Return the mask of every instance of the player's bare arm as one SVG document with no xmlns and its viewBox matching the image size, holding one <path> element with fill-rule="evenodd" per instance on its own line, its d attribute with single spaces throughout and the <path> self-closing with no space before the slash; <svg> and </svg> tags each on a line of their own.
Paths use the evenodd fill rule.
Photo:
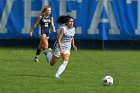
<svg viewBox="0 0 140 93">
<path fill-rule="evenodd" d="M 62 55 L 63 51 L 61 41 L 64 31 L 63 27 L 60 31 L 59 35 L 58 36 L 58 40 L 57 41 L 60 48 L 60 52 Z"/>
<path fill-rule="evenodd" d="M 51 24 L 53 32 L 56 32 L 56 30 L 54 25 L 53 16 L 51 19 Z"/>
<path fill-rule="evenodd" d="M 72 38 L 72 44 L 73 48 L 77 53 L 77 48 L 75 44 L 74 38 Z"/>
<path fill-rule="evenodd" d="M 42 17 L 40 16 L 39 16 L 36 22 L 32 27 L 29 32 L 29 36 L 32 37 L 32 33 L 33 31 L 39 23 Z"/>
</svg>

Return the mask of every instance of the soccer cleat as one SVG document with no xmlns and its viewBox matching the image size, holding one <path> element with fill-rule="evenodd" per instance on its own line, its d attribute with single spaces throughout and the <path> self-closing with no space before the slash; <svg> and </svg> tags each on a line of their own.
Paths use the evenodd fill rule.
<svg viewBox="0 0 140 93">
<path fill-rule="evenodd" d="M 53 51 L 51 50 L 53 49 L 49 48 L 44 50 L 44 54 L 47 55 L 47 53 Z"/>
<path fill-rule="evenodd" d="M 38 58 L 35 57 L 34 60 L 35 62 L 39 62 Z"/>
<path fill-rule="evenodd" d="M 60 78 L 57 72 L 54 76 L 56 78 Z"/>
</svg>

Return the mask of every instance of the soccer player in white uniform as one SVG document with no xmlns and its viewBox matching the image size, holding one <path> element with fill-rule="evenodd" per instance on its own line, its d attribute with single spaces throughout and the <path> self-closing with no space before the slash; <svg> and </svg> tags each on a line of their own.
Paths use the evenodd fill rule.
<svg viewBox="0 0 140 93">
<path fill-rule="evenodd" d="M 62 60 L 63 58 L 63 62 L 60 66 L 55 74 L 56 79 L 57 78 L 61 78 L 59 77 L 61 74 L 65 69 L 69 61 L 71 46 L 71 44 L 76 52 L 77 50 L 77 49 L 75 45 L 74 40 L 75 28 L 73 27 L 74 19 L 74 18 L 68 15 L 66 16 L 60 16 L 57 21 L 58 24 L 62 25 L 62 26 L 58 35 L 57 41 L 55 45 L 54 53 L 53 58 L 51 52 L 48 52 L 47 54 L 47 58 L 50 63 L 51 66 L 53 66 L 57 61 L 61 54 Z"/>
</svg>

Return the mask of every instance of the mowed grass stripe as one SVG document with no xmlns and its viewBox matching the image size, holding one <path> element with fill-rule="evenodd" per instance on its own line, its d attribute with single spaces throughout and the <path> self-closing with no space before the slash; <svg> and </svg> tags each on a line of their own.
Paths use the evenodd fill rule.
<svg viewBox="0 0 140 93">
<path fill-rule="evenodd" d="M 47 63 L 43 53 L 41 54 L 39 60 L 41 61 L 38 63 L 33 62 L 33 58 L 35 54 L 35 49 L 19 49 L 21 48 L 15 49 L 1 48 L 0 59 L 0 93 L 140 93 L 140 79 L 139 81 L 140 73 L 140 62 L 139 57 L 140 59 L 139 51 L 134 51 L 130 50 L 124 51 L 115 51 L 107 50 L 103 51 L 99 50 L 80 50 L 77 52 L 72 51 L 71 53 L 71 57 L 70 62 L 67 67 L 64 73 L 62 74 L 60 79 L 57 79 L 53 77 L 54 74 L 62 62 L 62 59 L 59 59 L 57 63 L 52 67 Z M 114 78 L 114 82 L 113 86 L 109 87 L 106 87 L 101 84 L 102 78 L 106 75 L 110 75 Z"/>
</svg>

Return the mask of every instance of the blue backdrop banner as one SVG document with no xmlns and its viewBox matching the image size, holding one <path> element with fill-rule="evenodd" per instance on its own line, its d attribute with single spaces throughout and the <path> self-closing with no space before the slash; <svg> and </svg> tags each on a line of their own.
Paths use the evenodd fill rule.
<svg viewBox="0 0 140 93">
<path fill-rule="evenodd" d="M 140 40 L 140 0 L 0 0 L 0 39 L 28 39 L 30 38 L 28 34 L 28 33 L 30 29 L 36 21 L 36 20 L 39 15 L 42 8 L 46 5 L 50 5 L 52 8 L 52 14 L 51 14 L 54 18 L 55 27 L 59 30 L 59 26 L 56 22 L 57 18 L 61 15 L 69 15 L 73 16 L 75 20 L 74 24 L 76 28 L 76 32 L 75 39 L 91 39 L 96 40 L 94 39 L 101 40 Z M 39 36 L 39 27 L 38 27 L 34 30 L 33 34 L 33 38 L 38 38 Z M 56 39 L 57 33 L 52 32 L 50 35 L 50 39 Z"/>
</svg>

